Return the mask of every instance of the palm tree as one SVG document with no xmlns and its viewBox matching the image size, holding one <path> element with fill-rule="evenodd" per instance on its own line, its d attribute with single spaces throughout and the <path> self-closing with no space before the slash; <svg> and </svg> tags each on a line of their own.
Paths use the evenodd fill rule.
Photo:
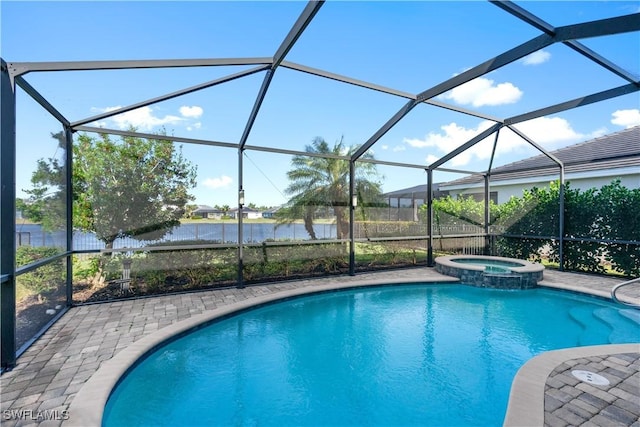
<svg viewBox="0 0 640 427">
<path fill-rule="evenodd" d="M 349 161 L 336 158 L 332 156 L 352 156 L 359 147 L 345 147 L 342 137 L 332 148 L 322 137 L 315 137 L 311 145 L 305 146 L 305 151 L 309 153 L 325 155 L 333 157 L 320 157 L 300 155 L 293 156 L 291 164 L 292 168 L 287 174 L 291 184 L 284 190 L 291 197 L 286 207 L 278 211 L 278 224 L 290 223 L 297 219 L 303 218 L 306 231 L 312 239 L 317 239 L 313 227 L 313 221 L 319 209 L 324 206 L 327 211 L 332 209 L 336 219 L 337 238 L 342 239 L 346 238 L 349 233 L 348 209 L 349 205 Z M 362 162 L 358 164 L 356 168 L 355 189 L 361 205 L 363 200 L 370 202 L 378 202 L 381 192 L 380 177 L 375 164 Z M 363 158 L 374 158 L 369 154 L 365 154 Z"/>
</svg>

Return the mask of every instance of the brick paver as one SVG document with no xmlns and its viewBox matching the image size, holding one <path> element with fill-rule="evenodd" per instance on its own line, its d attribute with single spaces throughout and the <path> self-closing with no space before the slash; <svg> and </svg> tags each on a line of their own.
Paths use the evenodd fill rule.
<svg viewBox="0 0 640 427">
<path fill-rule="evenodd" d="M 252 286 L 241 289 L 216 290 L 73 307 L 19 358 L 17 366 L 0 377 L 2 426 L 60 426 L 65 418 L 73 417 L 67 410 L 77 392 L 105 361 L 109 360 L 130 344 L 158 330 L 186 318 L 236 302 L 298 288 L 319 286 L 337 282 L 346 284 L 364 281 L 378 282 L 391 281 L 436 281 L 442 277 L 431 268 L 420 268 L 363 274 L 352 277 L 327 278 Z M 572 360 L 559 366 L 548 379 L 545 424 L 552 426 L 585 424 L 596 426 L 623 425 L 640 426 L 637 421 L 640 411 L 640 370 L 639 353 Z M 595 276 L 546 271 L 543 286 L 562 287 L 604 295 L 620 280 Z M 616 380 L 609 389 L 601 389 L 575 380 L 569 372 L 579 366 L 586 366 Z M 632 300 L 640 301 L 640 286 L 631 286 L 621 294 Z M 43 420 L 43 416 L 58 418 Z"/>
</svg>

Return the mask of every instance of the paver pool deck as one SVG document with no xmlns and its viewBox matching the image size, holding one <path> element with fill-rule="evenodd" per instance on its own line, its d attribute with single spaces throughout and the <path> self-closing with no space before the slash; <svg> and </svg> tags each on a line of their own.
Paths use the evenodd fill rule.
<svg viewBox="0 0 640 427">
<path fill-rule="evenodd" d="M 259 302 L 319 290 L 387 283 L 436 282 L 453 280 L 429 268 L 418 268 L 249 286 L 241 289 L 222 289 L 73 307 L 20 357 L 15 368 L 0 377 L 0 405 L 2 426 L 48 426 L 71 425 L 90 427 L 98 425 L 101 415 L 100 403 L 108 397 L 109 387 L 130 361 L 144 352 L 147 345 L 159 341 L 204 319 Z M 505 425 L 534 426 L 640 426 L 640 342 L 634 344 L 582 347 L 545 353 L 526 363 L 515 378 Z M 546 270 L 540 285 L 609 297 L 611 288 L 623 280 L 612 278 Z M 594 385 L 577 380 L 570 374 L 573 369 L 587 370 L 605 377 L 611 382 L 608 386 Z M 619 295 L 623 300 L 640 304 L 640 286 L 632 285 L 622 289 Z M 65 419 L 36 419 L 43 414 Z"/>
</svg>

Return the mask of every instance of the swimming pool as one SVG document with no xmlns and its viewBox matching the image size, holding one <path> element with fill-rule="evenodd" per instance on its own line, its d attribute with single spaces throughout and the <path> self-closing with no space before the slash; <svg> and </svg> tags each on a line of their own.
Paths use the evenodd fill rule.
<svg viewBox="0 0 640 427">
<path fill-rule="evenodd" d="M 120 383 L 108 401 L 102 425 L 240 425 L 252 424 L 287 425 L 502 425 L 511 382 L 518 368 L 532 356 L 548 350 L 582 345 L 638 342 L 638 310 L 624 309 L 599 299 L 544 289 L 515 292 L 481 289 L 460 285 L 430 285 L 387 286 L 383 287 L 341 291 L 305 297 L 260 307 L 216 322 L 161 347 L 140 362 Z"/>
</svg>

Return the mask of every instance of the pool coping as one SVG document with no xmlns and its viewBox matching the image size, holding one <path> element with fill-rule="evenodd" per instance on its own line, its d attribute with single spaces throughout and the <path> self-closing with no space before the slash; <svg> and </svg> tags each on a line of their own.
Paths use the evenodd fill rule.
<svg viewBox="0 0 640 427">
<path fill-rule="evenodd" d="M 578 347 L 549 351 L 536 356 L 526 362 L 518 371 L 513 380 L 503 426 L 507 427 L 540 426 L 545 425 L 545 394 L 546 380 L 557 367 L 568 360 L 597 356 L 627 353 L 640 353 L 640 344 L 630 344 L 618 344 Z"/>
<path fill-rule="evenodd" d="M 454 262 L 458 259 L 499 259 L 519 265 L 520 266 L 509 266 L 508 269 L 516 273 L 538 273 L 545 270 L 545 267 L 541 264 L 513 258 L 476 255 L 449 255 L 447 256 L 440 256 L 435 259 L 436 264 L 440 264 L 447 267 L 454 268 L 462 268 L 460 263 Z M 477 265 L 471 263 L 462 265 L 464 269 L 476 271 L 484 271 L 485 267 L 481 265 Z"/>
<path fill-rule="evenodd" d="M 459 279 L 452 277 L 414 279 L 402 278 L 395 280 L 387 278 L 379 280 L 365 279 L 347 282 L 335 282 L 319 285 L 310 285 L 300 288 L 284 290 L 271 294 L 258 296 L 207 311 L 164 327 L 130 344 L 112 358 L 104 362 L 79 390 L 71 403 L 69 410 L 73 417 L 62 422 L 63 426 L 76 426 L 101 425 L 107 401 L 115 387 L 121 379 L 136 363 L 143 356 L 169 340 L 217 319 L 254 307 L 285 299 L 318 293 L 356 288 L 371 287 L 388 284 L 445 283 L 458 283 Z M 640 344 L 619 344 L 576 348 L 551 351 L 537 356 L 525 363 L 518 372 L 512 383 L 513 405 L 510 394 L 504 425 L 522 425 L 523 420 L 528 420 L 526 425 L 543 425 L 545 416 L 544 401 L 546 380 L 552 370 L 559 364 L 568 359 L 579 357 L 587 357 L 593 353 L 606 354 L 621 352 L 640 352 Z M 603 292 L 570 286 L 539 282 L 538 286 L 568 290 L 587 295 L 593 295 L 610 299 L 610 295 Z M 624 347 L 625 351 L 618 351 Z"/>
</svg>

